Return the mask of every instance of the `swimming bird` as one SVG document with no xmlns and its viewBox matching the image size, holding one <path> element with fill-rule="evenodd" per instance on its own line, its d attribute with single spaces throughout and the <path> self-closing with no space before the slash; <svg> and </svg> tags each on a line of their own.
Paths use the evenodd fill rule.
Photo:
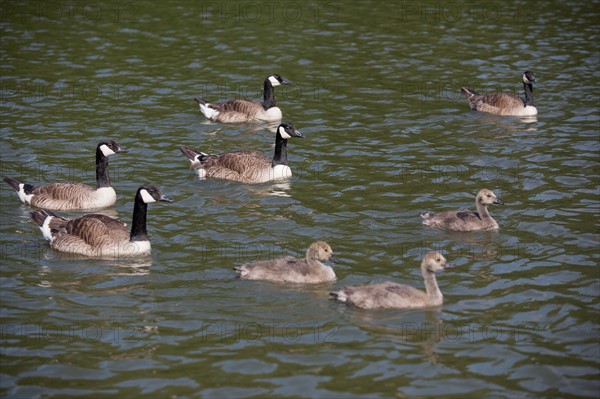
<svg viewBox="0 0 600 399">
<path fill-rule="evenodd" d="M 272 260 L 265 260 L 252 262 L 233 268 L 241 279 L 256 280 L 266 280 L 285 283 L 320 283 L 333 281 L 337 278 L 332 268 L 320 262 L 323 261 L 333 260 L 334 253 L 329 244 L 323 241 L 315 241 L 308 249 L 306 253 L 305 259 L 297 259 L 290 256 Z"/>
<path fill-rule="evenodd" d="M 495 230 L 499 228 L 498 223 L 492 218 L 487 209 L 487 205 L 494 204 L 503 204 L 496 196 L 493 192 L 487 189 L 481 189 L 476 197 L 476 212 L 467 210 L 451 211 L 441 213 L 425 212 L 421 214 L 424 225 L 448 230 L 468 232 L 468 231 L 489 230 Z"/>
<path fill-rule="evenodd" d="M 108 157 L 113 154 L 127 151 L 122 148 L 113 140 L 100 142 L 97 146 L 96 151 L 96 187 L 94 188 L 82 183 L 65 182 L 48 184 L 38 187 L 21 182 L 15 178 L 6 177 L 2 179 L 14 189 L 22 202 L 36 207 L 54 210 L 73 210 L 105 208 L 114 205 L 116 201 L 116 193 L 109 180 Z"/>
<path fill-rule="evenodd" d="M 535 105 L 533 93 L 533 83 L 537 83 L 534 72 L 526 71 L 522 77 L 525 94 L 525 100 L 513 94 L 502 93 L 482 95 L 469 88 L 462 87 L 461 91 L 468 100 L 472 110 L 489 113 L 497 115 L 512 116 L 534 116 L 538 113 Z"/>
<path fill-rule="evenodd" d="M 199 105 L 201 111 L 205 117 L 213 121 L 224 123 L 234 123 L 258 121 L 268 122 L 282 120 L 282 111 L 276 105 L 274 87 L 292 83 L 276 73 L 267 77 L 264 82 L 264 97 L 262 103 L 253 100 L 245 99 L 234 99 L 223 102 L 215 103 L 210 103 L 199 97 L 193 98 Z"/>
<path fill-rule="evenodd" d="M 183 146 L 179 149 L 191 162 L 191 167 L 197 171 L 201 179 L 221 179 L 237 181 L 245 183 L 259 183 L 289 179 L 293 174 L 288 164 L 287 155 L 287 140 L 294 137 L 304 137 L 291 123 L 282 123 L 277 129 L 275 140 L 275 149 L 273 158 L 269 159 L 266 155 L 254 150 L 243 150 L 230 152 L 218 155 L 211 155 L 199 152 L 190 147 Z"/>
<path fill-rule="evenodd" d="M 48 210 L 44 209 L 31 212 L 32 218 L 39 227 L 44 237 L 49 241 L 51 248 L 63 252 L 83 255 L 89 257 L 103 257 L 114 258 L 138 256 L 148 254 L 152 251 L 146 227 L 147 204 L 159 201 L 173 202 L 152 185 L 140 186 L 135 197 L 131 229 L 129 231 L 125 224 L 118 220 L 101 214 L 89 214 L 73 219 L 68 219 L 60 217 Z"/>
<path fill-rule="evenodd" d="M 421 269 L 425 284 L 426 291 L 424 292 L 409 286 L 388 281 L 383 283 L 359 286 L 352 286 L 346 287 L 340 291 L 330 292 L 330 294 L 335 300 L 364 309 L 389 308 L 404 309 L 433 307 L 443 305 L 443 296 L 438 286 L 435 274 L 436 271 L 446 269 L 452 267 L 439 252 L 431 252 L 426 255 L 421 264 Z"/>
</svg>

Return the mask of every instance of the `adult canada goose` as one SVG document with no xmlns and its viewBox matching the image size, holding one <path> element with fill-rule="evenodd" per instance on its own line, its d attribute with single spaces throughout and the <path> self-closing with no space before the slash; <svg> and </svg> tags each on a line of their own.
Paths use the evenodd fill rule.
<svg viewBox="0 0 600 399">
<path fill-rule="evenodd" d="M 485 112 L 497 115 L 512 116 L 533 116 L 537 115 L 537 111 L 534 100 L 533 91 L 533 85 L 536 81 L 534 73 L 530 71 L 526 71 L 522 77 L 525 94 L 525 100 L 515 95 L 503 93 L 483 95 L 477 93 L 473 90 L 465 87 L 461 88 L 461 91 L 468 100 L 472 110 L 477 111 Z"/>
<path fill-rule="evenodd" d="M 96 150 L 96 189 L 82 183 L 63 182 L 59 183 L 53 183 L 38 187 L 30 185 L 9 177 L 2 179 L 15 190 L 23 203 L 42 208 L 54 210 L 75 210 L 111 207 L 116 201 L 116 193 L 110 184 L 108 164 L 108 157 L 113 154 L 126 151 L 113 140 L 100 142 Z"/>
<path fill-rule="evenodd" d="M 183 146 L 179 149 L 191 161 L 191 167 L 197 171 L 201 179 L 221 179 L 232 180 L 247 183 L 258 183 L 288 179 L 293 174 L 287 163 L 287 140 L 293 137 L 304 137 L 291 123 L 282 123 L 277 129 L 274 155 L 272 159 L 259 152 L 251 150 L 245 150 L 230 152 L 218 155 L 211 155 L 199 152 L 190 147 Z"/>
<path fill-rule="evenodd" d="M 146 227 L 147 205 L 149 203 L 160 201 L 172 202 L 169 198 L 162 194 L 158 188 L 149 185 L 140 187 L 137 191 L 135 198 L 131 230 L 128 230 L 125 224 L 118 220 L 101 214 L 89 214 L 73 219 L 67 219 L 60 217 L 45 209 L 31 212 L 32 217 L 53 249 L 63 252 L 78 254 L 90 257 L 105 257 L 114 258 L 135 256 L 148 254 L 152 251 Z"/>
<path fill-rule="evenodd" d="M 276 282 L 291 283 L 320 283 L 334 281 L 336 276 L 332 268 L 320 262 L 323 261 L 332 260 L 334 253 L 330 246 L 325 241 L 316 241 L 308 249 L 306 253 L 305 259 L 297 259 L 290 256 L 278 259 L 250 262 L 238 267 L 234 267 L 234 269 L 241 279 L 256 280 L 267 280 Z"/>
<path fill-rule="evenodd" d="M 277 74 L 274 74 L 267 77 L 264 82 L 264 98 L 262 103 L 253 100 L 245 99 L 235 99 L 217 103 L 210 103 L 199 97 L 193 99 L 198 102 L 201 111 L 205 117 L 213 121 L 225 123 L 233 123 L 259 121 L 264 121 L 266 122 L 282 120 L 282 112 L 276 105 L 274 91 L 274 87 L 284 84 L 292 84 L 289 81 Z"/>
<path fill-rule="evenodd" d="M 441 213 L 425 212 L 420 215 L 423 219 L 423 224 L 431 227 L 435 227 L 448 230 L 459 231 L 495 230 L 499 228 L 498 224 L 490 215 L 487 209 L 487 205 L 492 204 L 503 204 L 493 192 L 487 189 L 481 189 L 477 195 L 476 200 L 476 206 L 477 212 L 467 210 L 451 211 Z"/>
<path fill-rule="evenodd" d="M 421 264 L 421 269 L 425 284 L 426 291 L 425 292 L 406 285 L 390 282 L 386 282 L 379 284 L 346 287 L 339 291 L 329 293 L 338 301 L 364 309 L 387 308 L 407 309 L 412 308 L 423 308 L 443 305 L 443 296 L 438 286 L 435 274 L 436 271 L 446 269 L 452 267 L 439 252 L 431 252 L 426 255 Z"/>
</svg>

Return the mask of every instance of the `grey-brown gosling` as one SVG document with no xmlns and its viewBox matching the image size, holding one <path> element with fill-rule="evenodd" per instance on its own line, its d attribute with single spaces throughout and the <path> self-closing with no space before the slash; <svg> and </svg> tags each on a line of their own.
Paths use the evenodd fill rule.
<svg viewBox="0 0 600 399">
<path fill-rule="evenodd" d="M 329 244 L 323 241 L 315 241 L 308 249 L 304 259 L 299 259 L 289 256 L 284 258 L 251 262 L 234 268 L 234 269 L 241 279 L 256 280 L 265 280 L 284 283 L 305 283 L 309 284 L 329 282 L 333 281 L 337 278 L 332 268 L 322 263 L 324 261 L 333 260 L 334 253 Z"/>
<path fill-rule="evenodd" d="M 43 235 L 53 249 L 63 252 L 83 255 L 88 257 L 115 258 L 146 255 L 152 252 L 146 226 L 147 204 L 159 201 L 172 202 L 159 189 L 150 185 L 138 188 L 135 198 L 131 228 L 129 231 L 125 224 L 118 220 L 101 214 L 89 214 L 73 219 L 62 218 L 50 211 L 43 209 L 31 213 L 32 218 L 39 227 Z"/>
<path fill-rule="evenodd" d="M 493 192 L 487 189 L 481 189 L 476 197 L 476 212 L 468 210 L 449 211 L 440 213 L 426 212 L 421 214 L 424 225 L 448 230 L 466 232 L 484 230 L 495 230 L 499 228 L 498 224 L 490 215 L 486 205 L 502 203 Z"/>
<path fill-rule="evenodd" d="M 503 93 L 482 95 L 469 88 L 464 87 L 460 89 L 468 100 L 472 110 L 489 113 L 497 115 L 512 116 L 519 116 L 524 117 L 537 115 L 538 112 L 535 106 L 533 91 L 533 83 L 537 83 L 534 72 L 526 71 L 522 77 L 524 87 L 525 95 L 524 99 L 512 94 Z"/>
<path fill-rule="evenodd" d="M 302 138 L 304 137 L 291 123 L 282 123 L 277 129 L 274 155 L 272 159 L 257 151 L 251 150 L 234 151 L 218 155 L 211 155 L 200 152 L 190 147 L 183 146 L 179 149 L 191 162 L 191 168 L 195 169 L 201 179 L 221 179 L 237 181 L 244 183 L 259 183 L 289 179 L 293 174 L 288 164 L 287 153 L 287 140 L 291 138 Z"/>
<path fill-rule="evenodd" d="M 438 286 L 434 272 L 452 267 L 439 252 L 431 252 L 426 255 L 421 264 L 421 269 L 425 284 L 426 291 L 425 292 L 406 285 L 390 282 L 360 286 L 352 286 L 346 287 L 340 291 L 330 292 L 331 296 L 338 301 L 364 309 L 405 309 L 435 307 L 443 304 L 443 296 Z"/>
<path fill-rule="evenodd" d="M 113 140 L 100 142 L 96 149 L 96 187 L 94 188 L 82 183 L 73 183 L 69 182 L 53 183 L 38 187 L 25 183 L 13 178 L 7 177 L 2 179 L 14 189 L 22 202 L 36 207 L 54 210 L 75 210 L 104 208 L 114 205 L 116 201 L 116 192 L 110 184 L 108 162 L 108 157 L 114 153 L 127 152 Z"/>
<path fill-rule="evenodd" d="M 215 122 L 228 123 L 253 122 L 258 121 L 267 122 L 278 121 L 282 119 L 282 112 L 276 104 L 274 91 L 274 87 L 292 83 L 276 73 L 267 77 L 264 82 L 264 97 L 262 103 L 253 100 L 245 99 L 234 99 L 223 102 L 215 103 L 210 103 L 199 97 L 193 98 L 199 105 L 201 111 L 205 117 Z"/>
</svg>

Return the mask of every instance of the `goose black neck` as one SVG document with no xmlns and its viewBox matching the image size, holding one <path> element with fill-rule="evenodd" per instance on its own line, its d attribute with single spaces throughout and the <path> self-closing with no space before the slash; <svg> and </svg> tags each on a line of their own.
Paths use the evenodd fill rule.
<svg viewBox="0 0 600 399">
<path fill-rule="evenodd" d="M 270 79 L 266 79 L 264 83 L 264 90 L 263 107 L 266 111 L 267 110 L 275 106 L 276 106 L 275 98 L 274 93 L 274 88 L 269 80 Z"/>
<path fill-rule="evenodd" d="M 108 157 L 103 154 L 99 146 L 96 153 L 96 188 L 108 187 L 112 186 L 110 184 L 108 164 Z"/>
<path fill-rule="evenodd" d="M 276 136 L 275 149 L 274 156 L 272 162 L 272 166 L 279 165 L 287 165 L 288 162 L 287 157 L 287 139 L 285 139 L 278 133 Z"/>
<path fill-rule="evenodd" d="M 533 85 L 530 83 L 524 83 L 525 97 L 525 105 L 528 106 L 535 106 L 534 98 L 533 93 Z"/>
<path fill-rule="evenodd" d="M 138 192 L 135 199 L 132 222 L 130 237 L 130 241 L 144 241 L 148 240 L 147 228 L 146 224 L 147 208 L 147 204 L 143 200 L 138 190 Z"/>
</svg>

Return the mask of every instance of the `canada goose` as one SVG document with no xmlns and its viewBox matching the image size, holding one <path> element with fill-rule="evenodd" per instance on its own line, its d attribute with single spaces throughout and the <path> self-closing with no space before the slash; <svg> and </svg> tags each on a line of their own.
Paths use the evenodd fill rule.
<svg viewBox="0 0 600 399">
<path fill-rule="evenodd" d="M 297 259 L 290 256 L 283 258 L 271 260 L 250 262 L 238 267 L 234 267 L 234 269 L 241 279 L 256 280 L 267 280 L 276 282 L 291 283 L 322 283 L 336 280 L 336 276 L 332 268 L 320 262 L 323 261 L 332 260 L 334 254 L 330 246 L 325 241 L 315 241 L 307 250 L 305 259 Z"/>
<path fill-rule="evenodd" d="M 423 219 L 423 224 L 431 227 L 435 227 L 448 230 L 460 231 L 495 230 L 499 228 L 498 224 L 490 215 L 487 209 L 487 205 L 492 204 L 503 204 L 496 196 L 493 192 L 487 189 L 481 189 L 477 195 L 476 200 L 476 206 L 477 212 L 467 210 L 455 211 L 450 211 L 441 213 L 425 212 L 420 215 Z"/>
<path fill-rule="evenodd" d="M 533 83 L 537 82 L 534 73 L 530 71 L 526 71 L 522 77 L 525 93 L 525 100 L 515 95 L 503 93 L 483 95 L 477 93 L 471 89 L 465 87 L 461 88 L 461 91 L 469 101 L 472 110 L 477 111 L 485 112 L 497 115 L 526 116 L 533 116 L 537 115 L 537 111 L 534 100 L 533 91 Z"/>
<path fill-rule="evenodd" d="M 209 179 L 213 178 L 231 180 L 247 183 L 259 183 L 286 179 L 292 176 L 292 172 L 287 163 L 287 140 L 293 137 L 304 137 L 292 124 L 282 123 L 277 129 L 274 155 L 272 159 L 261 153 L 251 150 L 245 150 L 230 152 L 218 155 L 211 155 L 199 152 L 190 147 L 183 146 L 179 149 L 191 161 L 191 168 L 196 169 L 201 179 Z"/>
<path fill-rule="evenodd" d="M 117 219 L 100 214 L 89 214 L 73 219 L 64 219 L 45 209 L 31 212 L 32 217 L 53 249 L 63 252 L 78 254 L 90 257 L 108 257 L 112 258 L 136 256 L 150 253 L 151 247 L 146 227 L 147 205 L 149 203 L 160 201 L 172 202 L 169 198 L 162 194 L 158 188 L 150 185 L 139 187 L 135 197 L 131 230 L 127 229 L 126 225 Z"/>
<path fill-rule="evenodd" d="M 103 208 L 114 205 L 116 201 L 116 192 L 110 185 L 108 165 L 108 157 L 113 154 L 126 151 L 121 147 L 113 140 L 100 142 L 96 150 L 96 189 L 82 183 L 53 183 L 38 187 L 30 185 L 6 176 L 3 180 L 15 190 L 23 203 L 42 208 L 54 210 L 73 210 Z"/>
<path fill-rule="evenodd" d="M 398 308 L 402 309 L 415 308 L 423 308 L 443 305 L 443 296 L 438 286 L 435 275 L 435 271 L 446 269 L 452 267 L 439 252 L 431 252 L 426 255 L 421 264 L 421 269 L 425 284 L 426 290 L 425 292 L 406 285 L 390 282 L 360 286 L 351 286 L 335 292 L 330 292 L 331 296 L 338 301 L 364 309 L 385 308 Z"/>
<path fill-rule="evenodd" d="M 289 81 L 277 74 L 274 74 L 267 77 L 264 82 L 264 98 L 262 103 L 253 100 L 245 99 L 235 99 L 217 103 L 210 103 L 199 97 L 193 98 L 199 105 L 201 111 L 205 117 L 213 121 L 224 123 L 233 123 L 257 121 L 276 121 L 282 119 L 282 112 L 276 105 L 274 91 L 274 87 L 284 84 L 292 84 Z"/>
</svg>

